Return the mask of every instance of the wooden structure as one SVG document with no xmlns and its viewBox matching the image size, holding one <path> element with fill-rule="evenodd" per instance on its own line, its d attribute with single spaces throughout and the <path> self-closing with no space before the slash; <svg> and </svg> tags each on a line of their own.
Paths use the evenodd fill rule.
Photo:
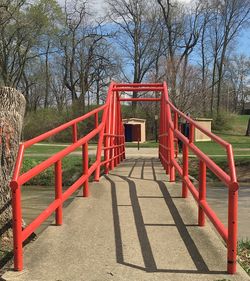
<svg viewBox="0 0 250 281">
<path fill-rule="evenodd" d="M 129 119 L 124 119 L 122 120 L 124 125 L 125 137 L 125 141 L 128 142 L 137 142 L 144 143 L 146 140 L 146 121 L 145 119 L 133 118 L 127 118 Z"/>
</svg>

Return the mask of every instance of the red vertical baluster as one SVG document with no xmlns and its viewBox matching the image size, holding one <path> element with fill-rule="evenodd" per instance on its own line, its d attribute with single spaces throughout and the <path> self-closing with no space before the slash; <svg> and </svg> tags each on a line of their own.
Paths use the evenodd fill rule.
<svg viewBox="0 0 250 281">
<path fill-rule="evenodd" d="M 195 128 L 193 124 L 189 124 L 189 142 L 192 143 L 194 142 L 194 130 Z"/>
<path fill-rule="evenodd" d="M 21 199 L 21 186 L 19 185 L 15 182 L 15 185 L 13 182 L 12 189 L 12 204 L 13 224 L 13 228 L 14 258 L 14 269 L 20 272 L 23 268 L 23 262 L 22 235 L 22 220 Z"/>
<path fill-rule="evenodd" d="M 63 161 L 59 160 L 55 163 L 55 199 L 60 200 L 60 204 L 58 208 L 56 210 L 56 225 L 62 225 L 63 210 L 62 193 L 62 162 Z"/>
<path fill-rule="evenodd" d="M 206 165 L 204 161 L 200 160 L 199 165 L 199 202 L 204 201 L 206 201 Z M 201 206 L 199 206 L 198 213 L 198 222 L 199 226 L 204 226 L 205 224 L 205 213 Z"/>
<path fill-rule="evenodd" d="M 188 147 L 184 142 L 183 144 L 183 171 L 182 188 L 182 197 L 185 198 L 188 196 L 188 189 L 186 184 L 185 179 L 188 178 Z"/>
<path fill-rule="evenodd" d="M 234 186 L 234 190 L 232 186 L 229 186 L 228 197 L 228 231 L 227 252 L 227 270 L 229 274 L 233 274 L 236 272 L 237 262 L 237 242 L 238 222 L 238 216 L 237 218 L 238 210 L 238 187 Z"/>
<path fill-rule="evenodd" d="M 98 120 L 98 113 L 99 112 L 95 113 L 94 117 L 95 115 L 95 128 L 99 127 L 98 126 L 99 121 Z"/>
<path fill-rule="evenodd" d="M 82 150 L 83 158 L 83 171 L 84 175 L 88 175 L 89 158 L 88 157 L 88 143 L 84 143 L 86 144 L 83 144 L 82 148 L 83 152 Z M 83 190 L 83 195 L 84 197 L 88 197 L 89 195 L 89 181 L 88 177 L 87 177 L 84 183 Z"/>
<path fill-rule="evenodd" d="M 72 139 L 73 143 L 77 142 L 77 125 L 75 122 L 72 127 L 72 131 L 73 135 L 72 133 Z"/>
<path fill-rule="evenodd" d="M 174 127 L 177 131 L 178 129 L 178 113 L 176 112 L 174 112 Z M 178 147 L 178 138 L 176 138 L 175 141 L 175 156 L 177 159 L 179 150 Z"/>
</svg>

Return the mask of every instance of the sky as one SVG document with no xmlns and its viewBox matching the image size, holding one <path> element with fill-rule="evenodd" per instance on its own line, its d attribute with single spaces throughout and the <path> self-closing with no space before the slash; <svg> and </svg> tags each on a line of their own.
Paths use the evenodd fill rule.
<svg viewBox="0 0 250 281">
<path fill-rule="evenodd" d="M 245 56 L 250 56 L 250 35 L 249 30 L 247 31 L 242 31 L 239 37 L 239 40 L 234 51 L 236 53 L 241 53 L 247 55 Z M 96 15 L 101 16 L 104 12 L 106 8 L 105 0 L 90 0 L 92 7 L 95 11 Z M 188 4 L 191 0 L 180 0 L 181 2 L 186 3 Z"/>
<path fill-rule="evenodd" d="M 238 41 L 234 48 L 233 52 L 239 54 L 243 54 L 246 56 L 250 57 L 250 34 L 249 29 L 246 31 L 242 31 L 238 39 Z M 98 18 L 103 16 L 105 13 L 105 11 L 107 8 L 106 0 L 89 0 L 89 2 L 91 6 L 91 10 L 94 15 Z M 189 4 L 192 0 L 179 0 L 181 2 Z M 58 2 L 63 4 L 64 2 L 64 0 L 57 0 L 60 1 Z"/>
</svg>

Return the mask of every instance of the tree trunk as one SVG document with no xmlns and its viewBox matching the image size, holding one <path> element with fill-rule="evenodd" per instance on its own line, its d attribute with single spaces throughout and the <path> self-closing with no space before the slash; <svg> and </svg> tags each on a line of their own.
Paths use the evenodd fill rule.
<svg viewBox="0 0 250 281">
<path fill-rule="evenodd" d="M 26 102 L 24 96 L 19 92 L 12 88 L 4 87 L 0 89 L 0 159 L 1 163 L 0 176 L 0 226 L 1 246 L 5 241 L 7 244 L 8 239 L 12 237 L 11 226 L 11 220 L 12 216 L 11 207 L 11 195 L 9 183 L 11 179 L 14 168 L 15 163 L 19 145 L 21 134 Z"/>
</svg>

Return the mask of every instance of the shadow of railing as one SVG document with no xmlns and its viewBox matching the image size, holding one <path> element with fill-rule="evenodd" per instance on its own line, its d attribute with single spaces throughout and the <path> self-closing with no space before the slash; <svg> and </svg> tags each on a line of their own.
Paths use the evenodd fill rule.
<svg viewBox="0 0 250 281">
<path fill-rule="evenodd" d="M 155 166 L 160 167 L 159 161 L 154 158 L 147 159 L 143 158 L 144 159 L 128 159 L 119 167 L 132 167 L 128 173 L 129 176 L 119 175 L 119 172 L 114 172 L 108 176 L 106 174 L 105 178 L 110 182 L 111 187 L 112 205 L 114 229 L 116 252 L 116 259 L 118 263 L 127 266 L 149 272 L 183 273 L 201 274 L 223 274 L 227 271 L 214 270 L 210 270 L 186 227 L 198 227 L 198 224 L 185 224 L 173 199 L 182 197 L 176 196 L 171 196 L 163 180 L 158 180 L 156 171 L 155 170 Z M 147 226 L 156 227 L 160 226 L 169 227 L 175 226 L 196 269 L 158 268 L 150 242 L 146 228 Z M 132 211 L 134 219 L 136 231 L 144 264 L 145 267 L 125 261 L 121 229 L 121 223 L 119 215 L 118 205 L 117 188 L 116 183 L 111 177 L 117 177 L 128 183 L 129 191 L 129 196 L 131 203 Z M 174 223 L 168 224 L 153 224 L 155 223 L 145 224 L 144 221 L 142 211 L 139 200 L 141 198 L 163 198 L 166 205 L 170 213 Z M 161 193 L 161 196 L 138 196 L 137 191 L 136 180 L 144 180 L 144 174 L 145 166 L 149 167 L 149 162 L 152 169 L 152 180 L 146 179 L 148 181 L 152 181 L 156 182 Z M 140 163 L 141 168 L 140 177 L 132 177 L 135 167 L 138 167 L 138 163 Z"/>
</svg>

